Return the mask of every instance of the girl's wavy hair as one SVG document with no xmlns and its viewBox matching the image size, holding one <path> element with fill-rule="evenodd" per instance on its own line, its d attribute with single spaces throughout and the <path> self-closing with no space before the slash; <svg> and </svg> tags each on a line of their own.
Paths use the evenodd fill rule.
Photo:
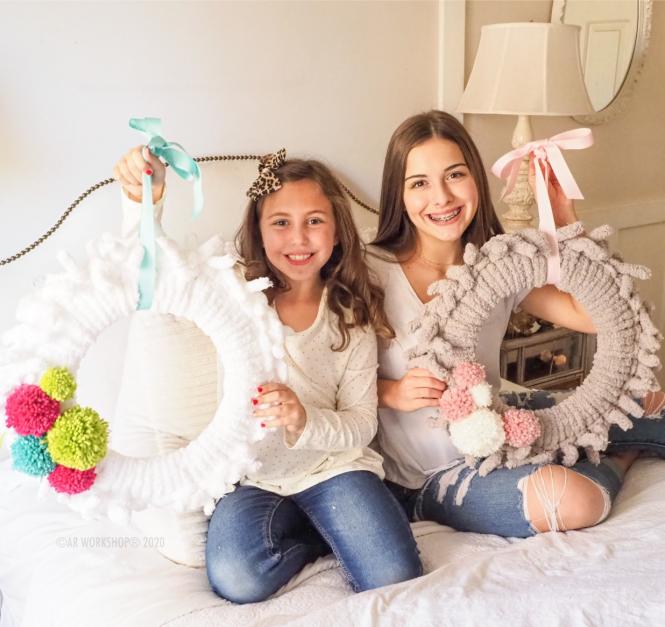
<svg viewBox="0 0 665 627">
<path fill-rule="evenodd" d="M 365 252 L 352 217 L 350 205 L 340 185 L 327 167 L 319 161 L 313 160 L 290 159 L 274 171 L 281 183 L 309 180 L 316 182 L 332 206 L 338 243 L 334 247 L 331 257 L 321 269 L 321 277 L 327 288 L 327 307 L 337 315 L 339 332 L 341 337 L 340 344 L 331 348 L 336 351 L 342 351 L 349 345 L 351 328 L 371 325 L 380 337 L 394 338 L 394 332 L 388 321 L 383 307 L 384 295 L 383 289 L 371 280 L 364 258 Z M 235 244 L 245 266 L 245 279 L 250 280 L 264 276 L 269 277 L 273 284 L 266 292 L 269 302 L 273 302 L 277 293 L 290 290 L 286 277 L 270 263 L 263 247 L 260 226 L 261 209 L 267 195 L 248 202 L 243 222 L 235 237 Z"/>
<path fill-rule="evenodd" d="M 504 232 L 495 212 L 490 193 L 486 173 L 478 150 L 468 132 L 454 116 L 439 110 L 433 110 L 407 118 L 396 130 L 390 140 L 385 158 L 382 183 L 378 231 L 373 244 L 397 254 L 414 250 L 416 243 L 416 229 L 408 217 L 403 200 L 407 157 L 413 148 L 432 138 L 446 139 L 458 145 L 478 190 L 478 210 L 462 237 L 463 246 L 470 242 L 480 247 L 493 236 Z"/>
</svg>

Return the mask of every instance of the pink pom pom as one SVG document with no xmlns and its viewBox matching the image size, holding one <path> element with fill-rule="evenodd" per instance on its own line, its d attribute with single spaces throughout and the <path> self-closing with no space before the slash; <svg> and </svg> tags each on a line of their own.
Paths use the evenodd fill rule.
<svg viewBox="0 0 665 627">
<path fill-rule="evenodd" d="M 36 385 L 22 384 L 13 391 L 7 399 L 6 404 L 7 426 L 15 429 L 18 434 L 23 436 L 30 435 L 41 437 L 49 430 L 59 416 L 60 408 L 59 402 L 50 397 Z"/>
<path fill-rule="evenodd" d="M 541 426 L 536 416 L 533 411 L 513 408 L 506 411 L 503 416 L 503 424 L 506 435 L 506 440 L 509 445 L 516 447 L 523 447 L 531 445 L 541 434 Z"/>
<path fill-rule="evenodd" d="M 51 486 L 58 492 L 68 494 L 76 494 L 88 490 L 93 484 L 96 477 L 95 468 L 82 471 L 59 465 L 48 475 L 48 480 Z"/>
<path fill-rule="evenodd" d="M 475 404 L 471 395 L 467 390 L 453 388 L 445 391 L 442 396 L 439 402 L 441 415 L 446 419 L 450 421 L 455 421 L 463 419 L 473 412 L 476 408 Z"/>
<path fill-rule="evenodd" d="M 454 368 L 452 375 L 456 385 L 461 388 L 465 389 L 470 388 L 484 381 L 486 377 L 484 366 L 476 362 L 463 362 Z"/>
</svg>

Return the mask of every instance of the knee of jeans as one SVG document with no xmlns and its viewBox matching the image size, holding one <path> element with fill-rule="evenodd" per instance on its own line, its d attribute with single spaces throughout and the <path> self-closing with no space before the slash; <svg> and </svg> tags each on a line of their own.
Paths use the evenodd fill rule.
<svg viewBox="0 0 665 627">
<path fill-rule="evenodd" d="M 423 574 L 423 567 L 417 550 L 415 547 L 412 554 L 400 560 L 393 559 L 376 563 L 372 569 L 368 569 L 363 575 L 363 577 L 356 577 L 356 592 L 373 589 L 398 583 L 418 577 Z"/>
<path fill-rule="evenodd" d="M 219 596 L 234 603 L 243 604 L 260 602 L 268 598 L 273 591 L 266 584 L 266 577 L 261 575 L 258 568 L 253 568 L 246 560 L 235 559 L 230 556 L 211 555 L 206 551 L 206 570 L 209 583 L 214 592 Z"/>
<path fill-rule="evenodd" d="M 547 465 L 539 468 L 533 473 L 520 481 L 519 487 L 524 496 L 524 514 L 536 531 L 562 531 L 586 528 L 602 522 L 608 515 L 611 507 L 611 500 L 608 490 L 592 478 L 562 466 Z"/>
</svg>

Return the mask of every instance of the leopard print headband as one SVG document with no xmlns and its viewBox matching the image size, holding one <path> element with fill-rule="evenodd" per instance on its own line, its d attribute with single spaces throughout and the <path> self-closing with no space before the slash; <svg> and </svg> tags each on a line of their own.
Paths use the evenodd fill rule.
<svg viewBox="0 0 665 627">
<path fill-rule="evenodd" d="M 286 150 L 283 148 L 276 153 L 267 154 L 260 158 L 258 167 L 259 175 L 247 192 L 247 196 L 255 202 L 262 197 L 280 189 L 282 185 L 274 171 L 280 167 L 286 162 Z"/>
</svg>

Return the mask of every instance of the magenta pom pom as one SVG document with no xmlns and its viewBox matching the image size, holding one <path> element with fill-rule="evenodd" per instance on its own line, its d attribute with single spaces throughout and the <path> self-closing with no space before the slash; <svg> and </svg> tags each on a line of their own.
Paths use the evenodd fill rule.
<svg viewBox="0 0 665 627">
<path fill-rule="evenodd" d="M 515 447 L 523 447 L 531 445 L 541 434 L 541 426 L 534 412 L 529 410 L 511 408 L 506 411 L 503 416 L 503 424 L 507 443 Z"/>
<path fill-rule="evenodd" d="M 444 392 L 439 402 L 441 415 L 446 419 L 450 421 L 455 421 L 463 419 L 473 412 L 476 408 L 475 404 L 471 395 L 468 391 L 463 389 L 451 388 Z"/>
<path fill-rule="evenodd" d="M 76 494 L 88 490 L 93 484 L 96 477 L 95 468 L 82 471 L 60 465 L 58 465 L 53 472 L 48 475 L 48 480 L 51 486 L 58 492 L 68 494 Z"/>
<path fill-rule="evenodd" d="M 30 435 L 41 437 L 48 431 L 58 417 L 60 410 L 60 405 L 58 401 L 51 398 L 36 385 L 22 384 L 13 391 L 7 399 L 6 404 L 7 426 L 12 428 L 20 435 L 25 436 Z"/>
<path fill-rule="evenodd" d="M 486 376 L 484 366 L 476 362 L 463 362 L 454 368 L 452 375 L 456 385 L 461 388 L 466 389 L 470 388 L 484 381 Z"/>
</svg>

